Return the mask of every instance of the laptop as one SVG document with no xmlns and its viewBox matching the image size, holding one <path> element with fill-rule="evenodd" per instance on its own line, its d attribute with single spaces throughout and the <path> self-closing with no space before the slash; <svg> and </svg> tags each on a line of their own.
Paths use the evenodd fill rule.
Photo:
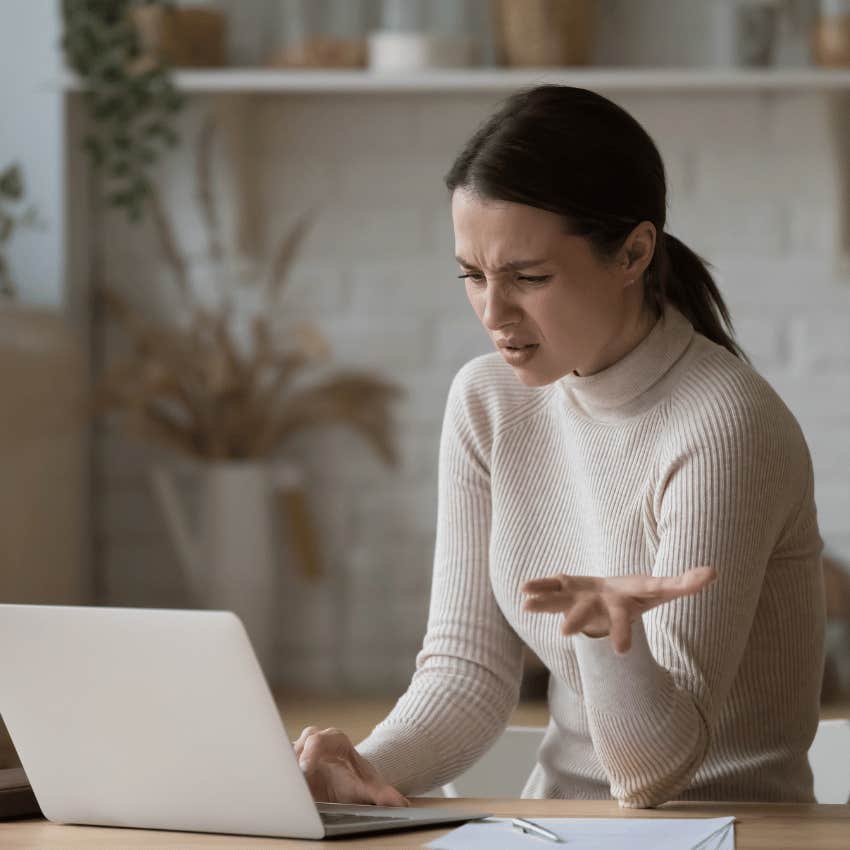
<svg viewBox="0 0 850 850">
<path fill-rule="evenodd" d="M 292 745 L 241 621 L 232 612 L 23 605 L 0 605 L 0 710 L 42 812 L 49 820 L 61 823 L 315 839 L 341 835 L 456 823 L 483 818 L 488 814 L 436 808 L 413 808 L 315 803 L 297 761 Z"/>
</svg>

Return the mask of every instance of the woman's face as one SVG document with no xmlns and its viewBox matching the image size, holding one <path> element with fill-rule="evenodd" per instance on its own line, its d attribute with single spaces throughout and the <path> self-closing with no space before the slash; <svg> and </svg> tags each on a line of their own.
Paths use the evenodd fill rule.
<svg viewBox="0 0 850 850">
<path fill-rule="evenodd" d="M 460 188 L 452 195 L 452 212 L 456 253 L 470 303 L 494 344 L 525 385 L 542 386 L 573 372 L 584 376 L 601 370 L 622 357 L 642 339 L 652 322 L 644 311 L 641 274 L 651 260 L 655 228 L 647 221 L 636 227 L 623 247 L 622 256 L 607 264 L 599 260 L 584 237 L 565 234 L 563 217 L 534 207 L 508 202 L 482 200 Z M 511 351 L 506 346 L 535 346 Z"/>
</svg>

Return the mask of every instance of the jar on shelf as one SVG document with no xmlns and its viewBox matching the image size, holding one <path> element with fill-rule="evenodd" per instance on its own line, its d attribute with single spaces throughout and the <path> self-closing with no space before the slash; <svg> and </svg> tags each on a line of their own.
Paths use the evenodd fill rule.
<svg viewBox="0 0 850 850">
<path fill-rule="evenodd" d="M 735 61 L 738 66 L 747 67 L 765 67 L 773 64 L 778 36 L 778 26 L 782 9 L 780 0 L 737 0 L 735 11 Z"/>
<path fill-rule="evenodd" d="M 366 64 L 366 10 L 363 0 L 278 0 L 279 9 L 276 33 L 277 45 L 267 60 L 268 66 L 290 68 L 363 68 Z"/>
<path fill-rule="evenodd" d="M 509 66 L 548 67 L 583 65 L 590 63 L 595 12 L 595 3 L 590 0 L 498 0 L 495 10 L 497 14 L 497 27 L 502 63 Z"/>
<path fill-rule="evenodd" d="M 368 39 L 368 64 L 371 70 L 380 72 L 393 71 L 409 71 L 420 70 L 429 66 L 430 41 L 425 30 L 424 15 L 424 8 L 419 0 L 382 0 L 379 28 L 370 33 Z"/>
<path fill-rule="evenodd" d="M 481 54 L 480 35 L 475 32 L 475 11 L 472 0 L 431 0 L 428 6 L 428 28 L 432 38 L 432 65 L 439 67 L 465 67 L 480 64 Z"/>
<path fill-rule="evenodd" d="M 812 58 L 817 65 L 828 67 L 850 67 L 850 0 L 820 0 L 819 11 L 812 30 L 811 41 Z"/>
<path fill-rule="evenodd" d="M 384 0 L 381 7 L 380 28 L 369 35 L 369 67 L 377 71 L 405 71 L 465 67 L 476 64 L 480 61 L 480 54 L 476 15 L 477 7 L 473 6 L 474 0 Z"/>
<path fill-rule="evenodd" d="M 218 0 L 228 17 L 228 57 L 230 65 L 240 67 L 256 67 L 261 66 L 274 46 L 273 35 L 277 20 L 278 6 L 277 0 L 253 0 L 249 3 L 244 0 Z"/>
<path fill-rule="evenodd" d="M 130 18 L 139 38 L 141 53 L 140 65 L 154 65 L 164 61 L 175 67 L 219 67 L 227 64 L 227 15 L 213 2 L 187 2 L 164 6 L 148 4 L 131 6 Z"/>
</svg>

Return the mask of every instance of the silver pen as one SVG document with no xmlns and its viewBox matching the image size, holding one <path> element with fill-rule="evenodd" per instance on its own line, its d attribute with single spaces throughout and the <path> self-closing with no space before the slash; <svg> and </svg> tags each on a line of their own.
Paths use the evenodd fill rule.
<svg viewBox="0 0 850 850">
<path fill-rule="evenodd" d="M 525 833 L 533 834 L 539 837 L 547 839 L 554 842 L 563 843 L 561 838 L 557 834 L 542 826 L 530 820 L 523 818 L 512 818 L 512 826 L 520 830 Z"/>
</svg>

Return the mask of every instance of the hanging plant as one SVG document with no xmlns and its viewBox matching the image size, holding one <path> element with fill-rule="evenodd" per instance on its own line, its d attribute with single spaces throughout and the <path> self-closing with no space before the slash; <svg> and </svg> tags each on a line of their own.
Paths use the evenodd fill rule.
<svg viewBox="0 0 850 850">
<path fill-rule="evenodd" d="M 0 296 L 15 297 L 16 290 L 5 253 L 7 247 L 18 227 L 33 227 L 37 225 L 37 215 L 34 206 L 23 208 L 25 190 L 21 167 L 15 163 L 0 171 Z"/>
<path fill-rule="evenodd" d="M 131 220 L 141 219 L 146 199 L 153 197 L 152 168 L 165 150 L 176 145 L 179 139 L 174 126 L 176 117 L 184 102 L 173 81 L 169 67 L 159 58 L 143 51 L 138 33 L 132 21 L 132 11 L 136 6 L 169 5 L 153 0 L 63 0 L 62 7 L 64 27 L 62 45 L 69 67 L 78 75 L 82 88 L 82 96 L 90 121 L 83 143 L 94 166 L 103 177 L 106 198 L 110 205 L 124 209 Z"/>
</svg>

